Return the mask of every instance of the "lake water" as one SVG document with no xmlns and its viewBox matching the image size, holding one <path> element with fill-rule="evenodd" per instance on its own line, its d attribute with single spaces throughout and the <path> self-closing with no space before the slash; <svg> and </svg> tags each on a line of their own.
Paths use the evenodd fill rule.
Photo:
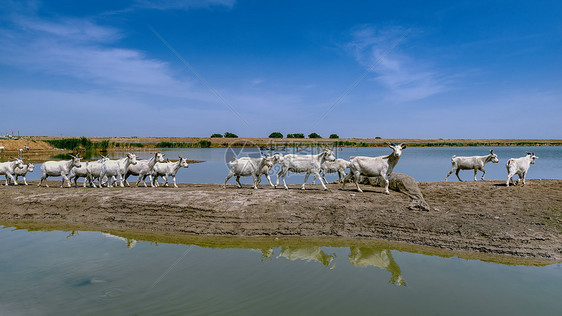
<svg viewBox="0 0 562 316">
<path fill-rule="evenodd" d="M 245 315 L 523 315 L 561 315 L 560 286 L 562 282 L 562 264 L 556 264 L 542 267 L 505 265 L 453 257 L 448 258 L 404 252 L 371 244 L 333 247 L 290 243 L 270 248 L 258 245 L 253 250 L 251 243 L 243 247 L 209 248 L 193 245 L 159 243 L 129 240 L 96 232 L 51 232 L 0 229 L 0 315 Z"/>
<path fill-rule="evenodd" d="M 100 314 L 149 315 L 270 315 L 364 315 L 562 315 L 560 288 L 562 281 L 562 264 L 555 264 L 541 267 L 503 264 L 405 252 L 370 242 L 363 245 L 338 245 L 285 241 L 282 245 L 266 246 L 246 242 L 243 246 L 217 244 L 213 247 L 198 244 L 172 244 L 133 240 L 97 232 L 28 231 L 3 228 L 0 234 L 0 315 L 96 315 Z M 485 155 L 489 149 L 481 147 L 453 147 L 449 148 L 407 148 L 394 171 L 412 175 L 419 181 L 442 181 L 450 169 L 450 156 Z M 206 161 L 179 171 L 178 178 L 179 183 L 222 183 L 228 171 L 225 162 L 235 153 L 229 149 L 183 149 L 179 150 L 161 150 L 172 160 L 179 154 L 189 159 Z M 486 165 L 487 180 L 504 180 L 506 176 L 505 164 L 508 158 L 523 156 L 525 151 L 534 151 L 539 158 L 529 171 L 528 178 L 562 178 L 562 147 L 499 147 L 495 149 L 501 163 Z M 359 155 L 374 156 L 390 153 L 388 148 L 348 148 L 337 152 L 339 159 Z M 304 175 L 298 174 L 287 177 L 288 183 L 302 183 Z M 472 180 L 472 171 L 461 171 L 461 178 Z M 39 163 L 36 170 L 27 179 L 40 179 Z M 147 159 L 151 153 L 137 152 L 140 158 Z M 458 181 L 453 174 L 449 181 Z M 334 180 L 337 176 L 331 175 L 328 180 Z M 240 154 L 254 154 L 249 150 Z"/>
<path fill-rule="evenodd" d="M 405 149 L 394 171 L 407 174 L 413 177 L 418 181 L 427 182 L 444 181 L 446 175 L 451 169 L 451 155 L 464 156 L 485 155 L 489 153 L 489 148 L 483 147 L 410 147 Z M 177 183 L 223 183 L 228 171 L 228 167 L 225 161 L 229 161 L 234 156 L 254 156 L 258 153 L 256 148 L 251 147 L 246 149 L 234 148 L 218 148 L 204 149 L 198 148 L 176 149 L 161 149 L 166 158 L 174 160 L 180 155 L 187 159 L 205 161 L 201 163 L 190 164 L 188 169 L 181 169 L 177 175 Z M 562 179 L 562 147 L 495 147 L 494 151 L 498 156 L 500 163 L 488 163 L 485 167 L 486 173 L 485 180 L 505 180 L 507 176 L 506 163 L 509 158 L 515 158 L 525 156 L 525 151 L 534 152 L 539 158 L 530 168 L 527 175 L 527 179 Z M 345 148 L 341 151 L 336 151 L 337 158 L 342 158 L 348 160 L 350 156 L 375 156 L 386 155 L 392 152 L 390 148 L 382 147 L 367 147 L 365 148 Z M 290 184 L 301 184 L 304 180 L 304 174 L 295 174 L 289 173 L 285 181 Z M 473 180 L 473 171 L 469 170 L 460 171 L 460 178 L 467 181 Z M 39 180 L 41 176 L 39 163 L 34 171 L 27 179 Z M 272 170 L 272 180 L 275 184 L 277 172 L 281 169 L 276 164 Z M 150 158 L 151 154 L 147 152 L 136 152 L 137 156 L 142 159 Z M 242 183 L 248 184 L 252 183 L 251 177 L 242 177 Z M 328 181 L 337 180 L 337 174 L 331 174 L 326 177 Z M 113 153 L 111 158 L 122 157 L 124 153 Z M 458 181 L 454 173 L 450 176 L 449 181 Z M 262 175 L 262 184 L 268 182 Z M 480 180 L 481 172 L 479 171 L 476 179 Z M 229 184 L 234 185 L 235 181 L 231 179 Z M 293 153 L 291 150 L 283 153 Z M 309 177 L 310 184 L 313 177 Z M 136 176 L 130 178 L 136 180 Z"/>
</svg>

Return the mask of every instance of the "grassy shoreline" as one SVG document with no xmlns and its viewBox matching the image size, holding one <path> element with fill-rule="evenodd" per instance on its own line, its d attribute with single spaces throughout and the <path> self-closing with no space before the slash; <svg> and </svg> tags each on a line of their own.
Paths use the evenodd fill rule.
<svg viewBox="0 0 562 316">
<path fill-rule="evenodd" d="M 274 147 L 300 147 L 324 145 L 343 147 L 384 147 L 388 143 L 405 143 L 411 147 L 455 147 L 478 146 L 494 147 L 511 146 L 562 146 L 562 139 L 395 139 L 357 138 L 337 139 L 321 138 L 317 139 L 295 138 L 221 138 L 199 137 L 87 137 L 88 143 L 94 146 L 101 144 L 108 150 L 119 150 L 131 148 L 140 149 L 163 148 L 216 148 L 258 146 L 267 148 Z M 72 139 L 76 140 L 81 137 L 72 137 L 30 136 L 22 139 L 46 142 L 56 147 L 70 150 L 74 148 L 64 148 L 61 144 L 75 144 L 79 146 L 81 142 L 68 142 Z"/>
</svg>

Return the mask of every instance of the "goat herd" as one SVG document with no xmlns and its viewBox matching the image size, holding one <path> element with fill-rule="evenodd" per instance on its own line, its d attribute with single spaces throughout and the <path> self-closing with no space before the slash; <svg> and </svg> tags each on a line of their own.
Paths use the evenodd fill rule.
<svg viewBox="0 0 562 316">
<path fill-rule="evenodd" d="M 271 186 L 278 187 L 280 177 L 286 190 L 288 188 L 284 179 L 289 171 L 306 174 L 302 186 L 303 191 L 310 174 L 314 175 L 314 182 L 318 179 L 324 190 L 327 190 L 325 174 L 337 172 L 343 189 L 346 182 L 353 180 L 359 192 L 363 192 L 359 186 L 360 176 L 373 177 L 381 177 L 385 186 L 385 193 L 388 194 L 389 177 L 401 157 L 402 151 L 406 148 L 406 144 L 387 144 L 394 151 L 389 155 L 374 157 L 359 156 L 351 157 L 349 161 L 335 158 L 334 152 L 327 147 L 317 155 L 277 154 L 255 158 L 242 157 L 228 163 L 229 171 L 224 183 L 225 188 L 228 180 L 234 176 L 238 187 L 242 187 L 239 180 L 243 176 L 252 176 L 255 190 L 261 181 L 261 175 L 265 175 Z M 166 161 L 161 153 L 157 152 L 150 159 L 138 161 L 135 154 L 127 153 L 124 158 L 113 160 L 106 157 L 94 162 L 81 162 L 79 157 L 71 155 L 71 159 L 66 161 L 46 161 L 41 167 L 42 176 L 39 185 L 48 186 L 46 179 L 50 177 L 62 177 L 61 188 L 67 182 L 70 188 L 72 179 L 76 187 L 78 178 L 84 177 L 84 186 L 102 187 L 107 186 L 117 186 L 117 178 L 121 187 L 129 185 L 127 178 L 131 175 L 137 176 L 137 187 L 142 182 L 146 188 L 146 178 L 149 177 L 151 187 L 159 186 L 158 177 L 162 177 L 165 181 L 164 185 L 168 187 L 168 179 L 172 176 L 174 187 L 177 187 L 175 176 L 181 167 L 188 168 L 188 163 L 181 155 L 176 162 Z M 455 171 L 460 182 L 459 170 L 474 170 L 474 182 L 478 169 L 483 173 L 482 180 L 485 174 L 484 167 L 488 162 L 499 163 L 497 156 L 491 149 L 487 156 L 451 157 L 452 167 L 445 180 Z M 34 165 L 30 163 L 24 164 L 22 157 L 0 164 L 0 174 L 6 177 L 6 186 L 11 182 L 16 186 L 18 177 L 22 175 L 25 186 L 27 185 L 26 174 L 33 171 Z M 506 166 L 508 174 L 506 185 L 512 184 L 512 177 L 517 174 L 524 184 L 527 171 L 538 157 L 533 153 L 528 153 L 525 157 L 509 159 Z M 274 164 L 279 164 L 281 169 L 277 175 L 276 186 L 272 183 L 269 174 Z M 349 174 L 344 173 L 349 168 Z"/>
</svg>

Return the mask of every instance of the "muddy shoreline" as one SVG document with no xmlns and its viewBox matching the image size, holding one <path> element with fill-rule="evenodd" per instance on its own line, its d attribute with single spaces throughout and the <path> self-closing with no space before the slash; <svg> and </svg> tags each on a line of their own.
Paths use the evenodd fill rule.
<svg viewBox="0 0 562 316">
<path fill-rule="evenodd" d="M 523 258 L 562 260 L 562 180 L 529 180 L 527 185 L 506 188 L 500 181 L 433 183 L 419 183 L 420 188 L 432 209 L 428 212 L 408 210 L 409 198 L 401 193 L 391 191 L 391 195 L 383 195 L 382 188 L 365 186 L 363 194 L 350 190 L 339 190 L 340 185 L 330 184 L 328 192 L 320 190 L 320 186 L 313 186 L 305 191 L 299 190 L 297 185 L 291 186 L 289 191 L 262 186 L 260 190 L 238 189 L 231 185 L 226 190 L 216 184 L 180 184 L 178 188 L 106 188 L 102 189 L 82 188 L 38 188 L 32 180 L 29 186 L 10 186 L 0 188 L 0 225 L 17 226 L 19 222 L 37 226 L 48 225 L 76 226 L 141 234 L 161 233 L 170 236 L 217 236 L 256 237 L 271 236 L 282 238 L 291 236 L 367 240 L 378 240 L 478 254 L 506 255 Z M 57 186 L 60 181 L 49 181 L 50 185 Z"/>
</svg>

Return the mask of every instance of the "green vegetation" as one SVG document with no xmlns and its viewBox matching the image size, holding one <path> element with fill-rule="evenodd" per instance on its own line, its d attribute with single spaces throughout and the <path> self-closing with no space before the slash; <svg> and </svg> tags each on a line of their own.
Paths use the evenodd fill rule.
<svg viewBox="0 0 562 316">
<path fill-rule="evenodd" d="M 332 143 L 333 146 L 342 147 L 347 147 L 356 146 L 357 144 L 356 142 L 344 141 L 336 141 Z"/>
<path fill-rule="evenodd" d="M 212 142 L 207 140 L 201 140 L 196 143 L 197 144 L 202 148 L 210 148 L 212 144 Z"/>
<path fill-rule="evenodd" d="M 155 145 L 156 148 L 208 148 L 212 146 L 212 142 L 207 140 L 201 140 L 195 143 L 177 142 L 160 142 Z"/>
<path fill-rule="evenodd" d="M 106 151 L 109 146 L 110 143 L 109 140 L 104 140 L 100 142 L 100 146 L 102 151 Z"/>
<path fill-rule="evenodd" d="M 224 135 L 225 138 L 238 138 L 238 135 L 234 134 L 235 133 L 225 132 Z"/>
<path fill-rule="evenodd" d="M 545 142 L 515 142 L 511 143 L 499 142 L 443 142 L 428 142 L 426 143 L 408 143 L 408 146 L 413 147 L 465 147 L 488 146 L 546 146 L 553 145 Z"/>
<path fill-rule="evenodd" d="M 57 148 L 73 151 L 79 151 L 83 155 L 88 152 L 105 151 L 113 149 L 121 150 L 125 149 L 149 147 L 150 148 L 199 148 L 222 147 L 244 147 L 248 146 L 247 141 L 243 139 L 235 143 L 221 142 L 212 142 L 205 139 L 195 142 L 165 142 L 153 143 L 149 142 L 145 143 L 135 142 L 126 143 L 112 142 L 105 140 L 95 142 L 85 137 L 78 138 L 67 138 L 51 140 L 40 140 L 52 145 Z M 372 140 L 360 142 L 339 140 L 336 134 L 330 134 L 330 141 L 321 141 L 313 140 L 321 137 L 316 132 L 309 135 L 310 141 L 303 142 L 304 135 L 300 133 L 287 134 L 288 139 L 297 139 L 290 143 L 291 140 L 281 143 L 272 139 L 280 139 L 281 133 L 277 132 L 273 132 L 270 136 L 271 141 L 264 141 L 261 143 L 250 142 L 257 146 L 274 144 L 277 146 L 314 146 L 319 143 L 341 147 L 385 147 L 386 143 L 380 140 L 380 137 L 376 137 L 377 141 Z M 561 146 L 562 142 L 545 140 L 539 141 L 527 140 L 499 141 L 447 141 L 440 141 L 424 142 L 423 140 L 411 141 L 406 140 L 408 147 L 489 147 L 512 146 Z M 238 137 L 231 133 L 224 133 L 230 137 Z M 401 142 L 398 140 L 392 140 L 395 142 Z"/>
<path fill-rule="evenodd" d="M 302 133 L 296 133 L 292 134 L 287 134 L 287 138 L 305 138 L 304 134 Z"/>
<path fill-rule="evenodd" d="M 219 133 L 215 133 L 211 135 L 211 138 L 223 138 L 223 135 Z"/>
<path fill-rule="evenodd" d="M 74 150 L 80 148 L 82 148 L 88 151 L 97 149 L 102 150 L 106 150 L 109 146 L 109 141 L 105 140 L 100 142 L 93 142 L 89 139 L 85 137 L 79 138 L 68 138 L 53 140 L 44 141 L 50 144 L 57 148 L 69 150 Z"/>
<path fill-rule="evenodd" d="M 339 136 L 336 134 L 331 134 L 329 137 L 329 138 L 334 139 L 339 139 Z"/>
</svg>

